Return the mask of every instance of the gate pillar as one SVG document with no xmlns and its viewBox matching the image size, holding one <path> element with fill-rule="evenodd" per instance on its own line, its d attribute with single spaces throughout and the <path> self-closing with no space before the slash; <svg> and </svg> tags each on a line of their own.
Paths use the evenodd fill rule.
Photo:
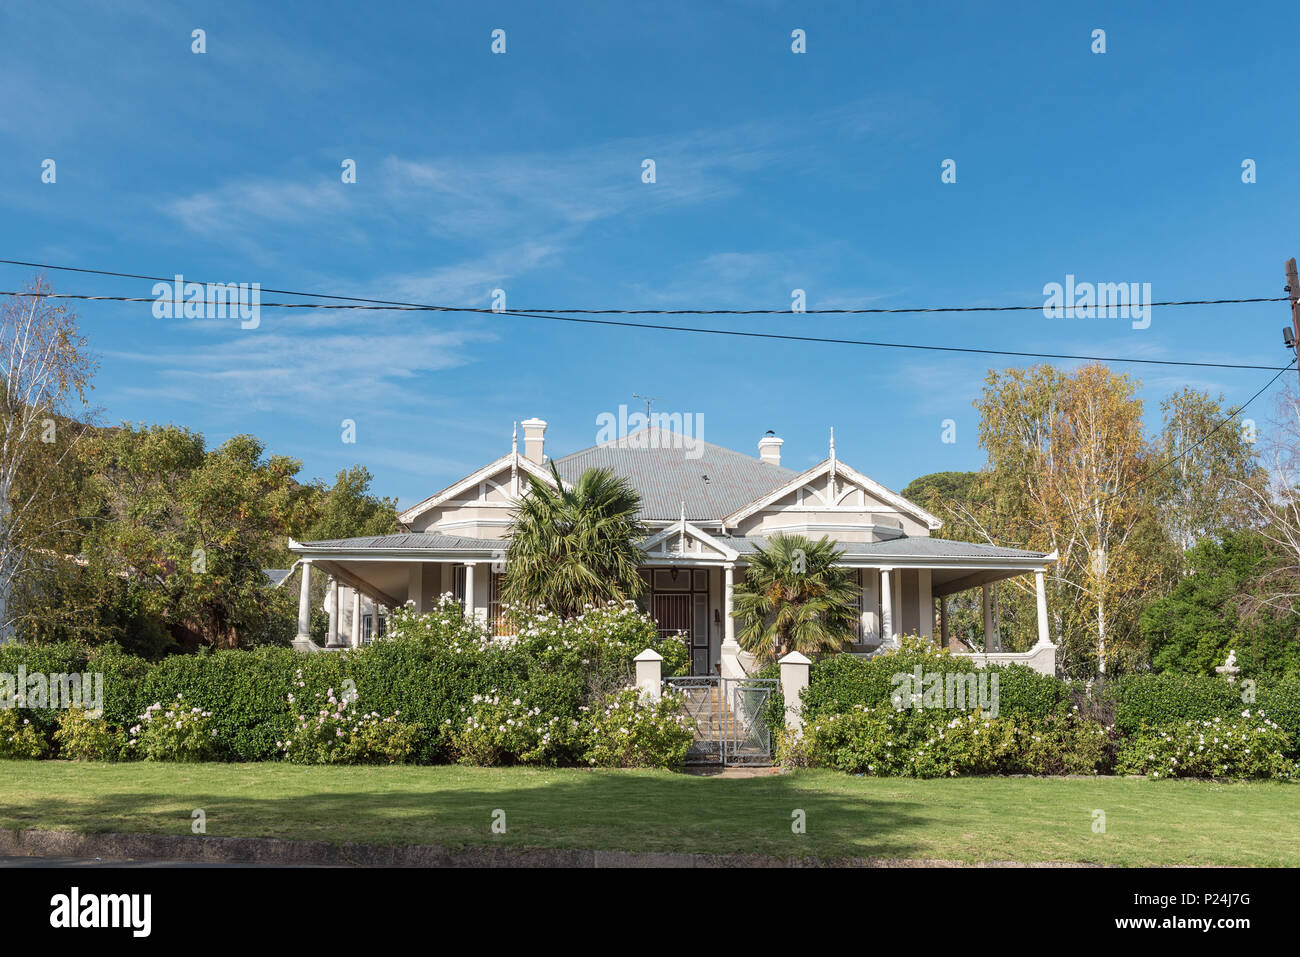
<svg viewBox="0 0 1300 957">
<path fill-rule="evenodd" d="M 781 689 L 784 701 L 785 728 L 797 734 L 801 731 L 803 723 L 802 714 L 802 692 L 808 687 L 811 662 L 809 658 L 796 651 L 788 654 L 779 660 Z"/>
</svg>

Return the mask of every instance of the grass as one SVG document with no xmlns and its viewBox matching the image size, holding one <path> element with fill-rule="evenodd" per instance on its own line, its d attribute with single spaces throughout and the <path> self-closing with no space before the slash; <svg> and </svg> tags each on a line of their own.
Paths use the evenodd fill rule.
<svg viewBox="0 0 1300 957">
<path fill-rule="evenodd" d="M 302 767 L 285 764 L 118 764 L 0 761 L 0 826 L 189 835 L 193 809 L 205 810 L 208 835 L 443 845 L 497 844 L 547 847 L 763 854 L 785 856 L 918 858 L 968 861 L 1082 862 L 1116 865 L 1300 865 L 1300 790 L 1298 784 L 1100 779 L 975 778 L 935 780 L 857 778 L 820 770 L 750 778 L 708 778 L 662 772 L 421 767 Z M 490 817 L 497 808 L 506 810 L 507 834 L 492 835 Z M 806 835 L 792 834 L 792 811 L 806 811 Z M 1105 813 L 1105 833 L 1093 831 L 1094 811 Z"/>
</svg>

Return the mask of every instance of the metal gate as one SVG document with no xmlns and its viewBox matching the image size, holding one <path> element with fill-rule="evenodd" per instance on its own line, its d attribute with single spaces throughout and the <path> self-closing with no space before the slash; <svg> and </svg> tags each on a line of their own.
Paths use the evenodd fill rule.
<svg viewBox="0 0 1300 957">
<path fill-rule="evenodd" d="M 765 706 L 777 688 L 777 679 L 742 678 L 732 679 L 715 676 L 683 676 L 664 678 L 665 687 L 684 695 L 683 709 L 693 726 L 694 739 L 687 755 L 687 764 L 704 764 L 765 766 L 771 764 L 770 731 L 764 719 Z"/>
</svg>

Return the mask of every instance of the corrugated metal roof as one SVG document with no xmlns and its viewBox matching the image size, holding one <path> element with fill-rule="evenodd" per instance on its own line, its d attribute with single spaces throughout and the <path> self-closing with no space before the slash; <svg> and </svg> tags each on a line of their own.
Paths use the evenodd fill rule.
<svg viewBox="0 0 1300 957">
<path fill-rule="evenodd" d="M 382 551 L 389 550 L 440 550 L 455 551 L 504 549 L 508 543 L 493 539 L 480 539 L 446 535 L 437 533 L 411 532 L 384 535 L 305 542 L 300 544 L 314 548 L 347 548 Z"/>
<path fill-rule="evenodd" d="M 870 554 L 885 555 L 919 555 L 929 557 L 985 557 L 1008 558 L 1035 558 L 1046 557 L 1044 553 L 983 544 L 916 536 L 863 544 Z"/>
<path fill-rule="evenodd" d="M 290 569 L 264 569 L 264 574 L 271 585 L 277 586 L 290 574 Z"/>
<path fill-rule="evenodd" d="M 684 502 L 687 521 L 718 520 L 790 481 L 799 473 L 726 448 L 661 429 L 640 429 L 621 442 L 594 446 L 554 460 L 560 475 L 567 482 L 575 482 L 587 468 L 608 468 L 617 475 L 628 479 L 642 498 L 642 520 L 663 521 L 680 519 Z M 642 441 L 653 447 L 639 448 L 631 444 Z"/>
<path fill-rule="evenodd" d="M 938 558 L 1043 558 L 1045 553 L 920 536 L 907 536 L 901 538 L 875 542 L 836 542 L 836 548 L 847 555 L 855 557 L 901 557 L 908 556 Z M 769 538 L 761 536 L 738 537 L 734 536 L 715 536 L 719 542 L 724 543 L 743 555 L 753 554 L 759 547 L 766 547 Z"/>
<path fill-rule="evenodd" d="M 1043 558 L 1043 553 L 972 543 L 918 536 L 875 542 L 836 542 L 837 549 L 854 558 L 890 557 L 955 558 Z M 441 551 L 450 553 L 481 552 L 491 553 L 508 546 L 508 542 L 494 539 L 481 539 L 430 533 L 402 533 L 387 535 L 300 543 L 315 549 L 343 549 L 363 551 Z M 742 556 L 751 555 L 760 547 L 766 547 L 770 538 L 762 536 L 713 536 L 717 541 L 732 548 Z"/>
</svg>

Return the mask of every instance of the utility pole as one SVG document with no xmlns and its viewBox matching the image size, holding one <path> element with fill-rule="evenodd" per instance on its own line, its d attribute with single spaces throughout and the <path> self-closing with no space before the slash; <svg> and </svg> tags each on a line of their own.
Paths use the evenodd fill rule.
<svg viewBox="0 0 1300 957">
<path fill-rule="evenodd" d="M 1289 337 L 1284 328 L 1284 340 L 1296 355 L 1300 359 L 1300 277 L 1297 273 L 1297 262 L 1294 257 L 1286 262 L 1285 267 L 1287 284 L 1286 289 L 1290 302 L 1292 318 L 1292 324 Z M 1300 375 L 1300 363 L 1297 364 L 1298 375 Z"/>
</svg>

